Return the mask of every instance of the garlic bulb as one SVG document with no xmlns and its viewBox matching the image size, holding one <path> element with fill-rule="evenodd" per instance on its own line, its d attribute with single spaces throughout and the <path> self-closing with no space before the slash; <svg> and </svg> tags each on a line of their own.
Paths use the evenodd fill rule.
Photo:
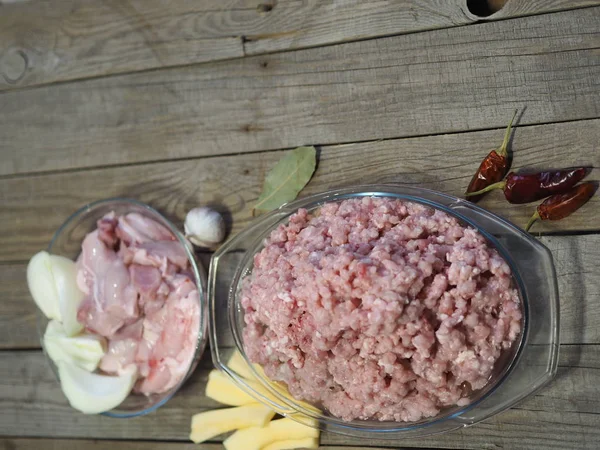
<svg viewBox="0 0 600 450">
<path fill-rule="evenodd" d="M 184 225 L 186 236 L 193 244 L 200 247 L 213 248 L 221 242 L 222 242 L 225 236 L 225 223 L 220 213 L 208 207 L 198 207 L 189 211 L 186 217 Z"/>
</svg>

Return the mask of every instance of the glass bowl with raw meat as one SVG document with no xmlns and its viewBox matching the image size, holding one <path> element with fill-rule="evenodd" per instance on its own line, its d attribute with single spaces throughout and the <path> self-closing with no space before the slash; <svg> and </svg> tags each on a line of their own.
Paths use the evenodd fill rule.
<svg viewBox="0 0 600 450">
<path fill-rule="evenodd" d="M 101 340 L 104 353 L 88 381 L 83 369 L 75 368 L 64 375 L 62 363 L 54 364 L 55 357 L 49 359 L 72 405 L 77 408 L 67 390 L 88 389 L 101 397 L 108 386 L 83 386 L 94 383 L 93 375 L 107 375 L 112 377 L 100 377 L 110 381 L 125 376 L 131 376 L 131 392 L 118 406 L 102 413 L 108 416 L 124 418 L 146 414 L 155 410 L 169 400 L 178 390 L 194 369 L 204 350 L 207 338 L 207 319 L 205 311 L 205 274 L 202 267 L 195 259 L 192 248 L 183 235 L 167 218 L 146 204 L 131 199 L 116 198 L 93 202 L 75 212 L 56 232 L 47 250 L 50 255 L 57 255 L 76 261 L 76 285 L 84 293 L 77 309 L 77 321 L 84 327 L 83 334 Z M 46 353 L 53 357 L 56 353 L 44 337 L 61 326 L 39 314 L 38 327 Z M 81 387 L 66 388 L 63 376 L 82 376 Z"/>
<path fill-rule="evenodd" d="M 552 257 L 544 246 L 514 225 L 467 201 L 427 189 L 398 185 L 377 185 L 334 190 L 292 202 L 264 216 L 219 249 L 211 261 L 208 290 L 210 320 L 209 329 L 213 362 L 244 390 L 281 413 L 332 432 L 361 437 L 390 439 L 421 436 L 472 425 L 513 405 L 549 381 L 556 373 L 558 344 L 558 292 Z M 245 363 L 240 371 L 240 358 L 231 358 L 232 347 L 241 354 Z M 250 369 L 256 380 L 246 378 Z"/>
</svg>

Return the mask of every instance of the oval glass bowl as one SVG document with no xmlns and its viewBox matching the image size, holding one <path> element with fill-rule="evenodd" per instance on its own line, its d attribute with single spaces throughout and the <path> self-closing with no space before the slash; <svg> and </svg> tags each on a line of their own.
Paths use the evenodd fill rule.
<svg viewBox="0 0 600 450">
<path fill-rule="evenodd" d="M 369 185 L 334 190 L 295 201 L 261 217 L 217 251 L 211 261 L 208 290 L 210 322 L 209 332 L 213 362 L 217 368 L 225 372 L 236 384 L 263 403 L 282 413 L 302 422 L 307 417 L 317 420 L 320 429 L 356 437 L 393 439 L 428 435 L 472 425 L 510 407 L 535 391 L 553 378 L 557 370 L 559 306 L 556 276 L 551 254 L 547 248 L 522 230 L 503 219 L 465 200 L 422 188 L 398 185 Z M 242 279 L 252 271 L 253 256 L 262 249 L 264 240 L 279 224 L 284 223 L 301 207 L 313 212 L 326 202 L 365 197 L 389 197 L 424 204 L 443 211 L 455 217 L 464 224 L 476 228 L 505 259 L 512 269 L 514 284 L 520 292 L 523 308 L 522 333 L 509 352 L 501 357 L 487 386 L 473 394 L 470 405 L 445 409 L 438 416 L 417 422 L 343 421 L 325 412 L 318 412 L 283 394 L 278 386 L 249 364 L 243 349 L 242 334 L 244 323 L 239 293 Z M 228 364 L 229 357 L 237 349 L 269 395 L 249 383 Z"/>
<path fill-rule="evenodd" d="M 183 380 L 171 389 L 163 393 L 146 396 L 141 394 L 131 394 L 116 408 L 101 414 L 112 417 L 123 418 L 139 416 L 152 412 L 167 402 L 179 389 L 195 368 L 205 348 L 207 340 L 207 317 L 205 293 L 206 289 L 206 277 L 203 267 L 196 261 L 193 253 L 183 234 L 167 219 L 156 210 L 145 204 L 132 199 L 112 198 L 91 203 L 83 207 L 70 216 L 57 231 L 47 249 L 48 253 L 63 256 L 75 261 L 81 251 L 81 244 L 86 234 L 95 229 L 97 220 L 113 210 L 118 215 L 136 212 L 154 220 L 164 226 L 174 235 L 184 248 L 199 291 L 200 309 L 200 328 L 194 357 Z M 43 348 L 43 337 L 48 320 L 38 309 L 38 330 Z M 54 372 L 58 379 L 58 369 L 43 349 Z"/>
</svg>

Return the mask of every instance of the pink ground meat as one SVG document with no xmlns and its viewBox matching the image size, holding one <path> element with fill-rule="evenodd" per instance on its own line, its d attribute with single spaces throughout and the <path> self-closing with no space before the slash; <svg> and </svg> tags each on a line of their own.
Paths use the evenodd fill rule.
<svg viewBox="0 0 600 450">
<path fill-rule="evenodd" d="M 485 386 L 501 353 L 510 348 L 520 334 L 522 314 L 519 294 L 513 286 L 510 267 L 478 232 L 445 213 L 419 204 L 384 198 L 365 198 L 325 204 L 314 216 L 302 209 L 271 233 L 262 251 L 255 255 L 253 273 L 242 282 L 242 305 L 245 312 L 244 347 L 251 361 L 262 365 L 270 379 L 284 382 L 294 397 L 317 404 L 343 420 L 364 419 L 414 421 L 437 415 L 444 407 L 468 405 L 471 393 Z"/>
</svg>

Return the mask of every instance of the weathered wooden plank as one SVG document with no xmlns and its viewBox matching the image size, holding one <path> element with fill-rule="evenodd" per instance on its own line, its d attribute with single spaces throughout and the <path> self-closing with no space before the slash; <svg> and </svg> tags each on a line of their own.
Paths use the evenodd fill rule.
<svg viewBox="0 0 600 450">
<path fill-rule="evenodd" d="M 38 336 L 36 324 L 37 316 L 35 306 L 29 294 L 26 279 L 26 264 L 2 264 L 0 268 L 0 289 L 2 293 L 0 299 L 0 348 L 35 348 L 40 346 L 40 341 Z"/>
<path fill-rule="evenodd" d="M 415 2 L 404 0 L 344 0 L 310 1 L 286 0 L 261 2 L 246 0 L 187 2 L 166 2 L 162 0 L 107 1 L 83 0 L 38 0 L 23 2 L 0 2 L 0 90 L 81 78 L 239 57 L 244 55 L 292 49 L 466 24 L 481 18 L 470 13 L 464 0 L 430 0 Z M 600 4 L 598 0 L 556 0 L 541 2 L 526 0 L 513 0 L 497 13 L 484 19 L 489 20 Z"/>
<path fill-rule="evenodd" d="M 187 443 L 156 442 L 139 440 L 140 441 L 104 441 L 100 440 L 62 439 L 38 438 L 39 439 L 16 438 L 0 438 L 0 447 L 4 450 L 113 450 L 222 450 L 223 446 L 218 443 L 197 444 Z"/>
<path fill-rule="evenodd" d="M 0 179 L 0 261 L 22 261 L 46 246 L 54 232 L 73 211 L 91 201 L 116 196 L 133 197 L 150 204 L 180 224 L 188 210 L 197 205 L 212 204 L 224 212 L 235 233 L 250 223 L 252 206 L 258 198 L 266 171 L 282 156 L 283 152 L 261 153 L 50 174 Z M 498 130 L 382 141 L 323 147 L 320 152 L 320 162 L 314 177 L 302 194 L 306 195 L 345 185 L 373 183 L 403 183 L 417 185 L 461 196 L 472 175 L 489 149 L 500 144 L 504 131 Z M 520 127 L 515 131 L 513 144 L 514 154 L 513 168 L 547 168 L 580 165 L 600 166 L 600 119 L 530 127 Z M 597 219 L 600 197 L 596 195 L 586 207 L 569 218 L 559 222 L 536 224 L 534 231 L 562 231 L 599 230 Z M 535 205 L 509 205 L 500 192 L 494 192 L 481 202 L 483 206 L 523 226 L 535 209 Z M 598 180 L 600 173 L 595 168 L 589 178 Z"/>
<path fill-rule="evenodd" d="M 7 450 L 38 450 L 42 449 L 47 450 L 113 450 L 222 450 L 223 446 L 219 443 L 212 443 L 202 444 L 146 441 L 123 441 L 113 440 L 109 441 L 95 440 L 69 439 L 53 439 L 43 438 L 39 439 L 17 438 L 0 438 L 0 448 Z M 338 446 L 320 445 L 319 450 L 360 450 L 366 448 L 363 446 Z M 369 450 L 384 450 L 387 448 L 378 448 L 369 446 Z M 397 450 L 401 450 L 407 447 L 393 447 Z"/>
<path fill-rule="evenodd" d="M 600 267 L 600 235 L 542 237 L 541 241 L 552 251 L 556 267 L 561 301 L 560 317 L 560 341 L 566 344 L 600 344 L 600 274 L 592 268 Z M 8 349 L 21 348 L 35 348 L 40 346 L 36 325 L 36 315 L 35 306 L 28 293 L 25 281 L 25 263 L 0 265 L 0 330 L 0 348 Z M 224 271 L 233 273 L 236 268 L 234 263 L 224 267 Z M 203 254 L 201 259 L 208 268 L 208 254 Z M 230 287 L 224 284 L 221 288 L 226 293 Z M 229 345 L 234 346 L 233 341 L 228 341 Z"/>
<path fill-rule="evenodd" d="M 113 440 L 109 441 L 95 440 L 68 439 L 55 439 L 43 438 L 39 439 L 17 438 L 0 438 L 0 448 L 7 450 L 89 450 L 203 450 L 222 450 L 223 446 L 219 443 L 200 444 L 147 441 L 123 441 Z M 318 446 L 320 450 L 362 450 L 364 446 L 322 446 Z M 368 447 L 372 450 L 384 450 L 384 448 Z M 394 447 L 398 450 L 402 450 L 402 448 Z"/>
<path fill-rule="evenodd" d="M 201 62 L 244 56 L 242 34 L 235 34 L 236 24 L 259 18 L 252 1 L 231 1 L 169 2 L 161 0 L 108 1 L 82 0 L 35 0 L 35 1 L 0 3 L 0 90 L 57 81 Z"/>
<path fill-rule="evenodd" d="M 325 144 L 503 127 L 515 107 L 526 108 L 521 125 L 600 117 L 600 60 L 598 56 L 600 7 L 402 36 L 180 68 L 0 93 L 0 139 L 3 155 L 0 174 L 10 174 L 169 159 L 216 154 L 227 154 L 292 147 L 303 144 Z"/>
<path fill-rule="evenodd" d="M 69 408 L 51 371 L 39 352 L 3 352 L 0 372 L 0 434 L 15 436 L 47 436 L 98 439 L 133 439 L 186 441 L 190 417 L 193 413 L 218 406 L 202 395 L 208 371 L 206 364 L 196 371 L 180 393 L 156 412 L 148 416 L 123 420 L 117 420 L 99 416 L 80 415 Z M 600 436 L 597 424 L 600 406 L 596 400 L 600 394 L 600 359 L 597 345 L 585 346 L 563 346 L 558 377 L 547 387 L 518 406 L 477 426 L 443 435 L 416 439 L 404 438 L 401 443 L 406 447 L 459 448 L 477 449 L 486 448 L 515 448 L 521 446 L 532 449 L 555 448 L 566 448 L 576 444 L 581 448 L 593 449 Z M 320 441 L 325 445 L 349 445 L 362 446 L 362 441 L 324 433 Z M 394 446 L 394 441 L 370 439 L 368 445 Z"/>
<path fill-rule="evenodd" d="M 328 0 L 324 1 L 310 0 L 303 2 L 295 1 L 265 2 L 275 4 L 270 12 L 272 20 L 262 33 L 250 33 L 245 36 L 245 49 L 247 54 L 255 54 L 344 42 L 360 39 L 463 25 L 478 19 L 466 13 L 466 0 L 429 0 L 417 2 L 407 1 L 373 0 L 366 1 L 358 0 Z"/>
<path fill-rule="evenodd" d="M 562 10 L 600 4 L 597 0 L 574 1 L 570 0 L 554 0 L 541 2 L 526 0 L 496 1 L 505 4 L 496 14 L 484 17 L 471 13 L 466 0 L 403 2 L 385 0 L 363 1 L 359 0 L 345 1 L 323 1 L 311 0 L 285 13 L 293 26 L 275 26 L 263 35 L 246 35 L 245 51 L 249 54 L 254 54 L 368 38 L 467 24 L 479 20 L 493 20 Z M 272 11 L 277 11 L 278 5 Z"/>
<path fill-rule="evenodd" d="M 554 0 L 542 2 L 538 2 L 527 0 L 480 0 L 463 3 L 466 15 L 471 18 L 481 20 L 494 20 L 519 16 L 544 13 L 582 7 L 599 5 L 596 1 L 592 0 L 579 2 L 573 2 L 569 0 Z M 487 15 L 478 14 L 475 9 L 488 9 L 492 14 Z M 469 3 L 474 4 L 475 8 L 469 8 Z M 487 8 L 484 5 L 487 4 Z"/>
</svg>

